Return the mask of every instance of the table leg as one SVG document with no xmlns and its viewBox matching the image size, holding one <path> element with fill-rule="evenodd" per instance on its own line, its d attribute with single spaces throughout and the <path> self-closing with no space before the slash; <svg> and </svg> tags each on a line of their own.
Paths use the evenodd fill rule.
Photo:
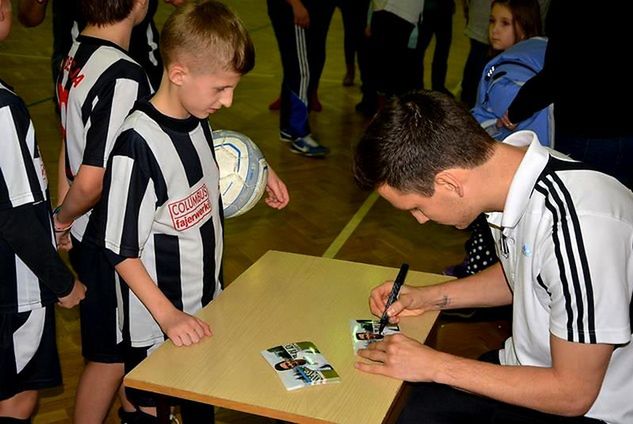
<svg viewBox="0 0 633 424">
<path fill-rule="evenodd" d="M 161 396 L 157 395 L 156 398 L 157 416 L 159 424 L 170 424 L 171 407 L 170 405 L 169 398 L 165 396 Z"/>
</svg>

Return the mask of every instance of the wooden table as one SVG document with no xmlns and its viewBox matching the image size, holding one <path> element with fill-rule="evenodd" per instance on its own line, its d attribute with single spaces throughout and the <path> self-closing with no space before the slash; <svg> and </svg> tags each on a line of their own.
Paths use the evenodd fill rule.
<svg viewBox="0 0 633 424">
<path fill-rule="evenodd" d="M 402 381 L 357 371 L 353 365 L 358 359 L 353 352 L 349 323 L 351 319 L 371 318 L 367 300 L 371 288 L 384 280 L 395 279 L 398 269 L 274 251 L 269 251 L 230 285 L 223 294 L 197 314 L 211 324 L 214 335 L 194 346 L 177 348 L 170 341 L 164 344 L 125 377 L 125 386 L 293 422 L 320 423 L 380 423 L 385 421 L 402 386 Z M 270 347 L 296 341 L 313 341 L 342 377 L 340 383 L 310 387 L 291 392 L 287 392 L 273 370 L 259 352 Z M 420 317 L 406 318 L 401 321 L 401 328 L 404 333 L 424 342 L 437 317 L 438 313 L 427 313 Z M 406 280 L 407 284 L 421 285 L 438 283 L 451 277 L 411 271 Z"/>
</svg>

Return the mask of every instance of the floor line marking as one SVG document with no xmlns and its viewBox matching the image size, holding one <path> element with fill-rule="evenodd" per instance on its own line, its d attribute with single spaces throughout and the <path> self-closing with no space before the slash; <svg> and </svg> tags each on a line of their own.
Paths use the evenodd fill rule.
<svg viewBox="0 0 633 424">
<path fill-rule="evenodd" d="M 25 54 L 9 52 L 0 52 L 0 56 L 11 57 L 16 57 L 30 59 L 45 60 L 50 61 L 50 56 L 34 55 Z"/>
<path fill-rule="evenodd" d="M 53 100 L 53 96 L 51 96 L 26 104 L 27 108 L 29 108 L 33 106 Z"/>
<path fill-rule="evenodd" d="M 361 206 L 352 217 L 326 250 L 322 256 L 325 258 L 334 258 L 351 235 L 362 221 L 374 204 L 378 198 L 378 194 L 374 191 L 369 195 Z"/>
</svg>

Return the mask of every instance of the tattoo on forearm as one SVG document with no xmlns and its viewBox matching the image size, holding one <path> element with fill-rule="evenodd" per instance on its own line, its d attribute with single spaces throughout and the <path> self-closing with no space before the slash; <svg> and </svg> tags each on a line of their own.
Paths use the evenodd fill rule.
<svg viewBox="0 0 633 424">
<path fill-rule="evenodd" d="M 442 309 L 446 309 L 450 303 L 449 300 L 448 296 L 444 295 L 441 300 L 436 303 L 436 305 L 440 310 Z"/>
</svg>

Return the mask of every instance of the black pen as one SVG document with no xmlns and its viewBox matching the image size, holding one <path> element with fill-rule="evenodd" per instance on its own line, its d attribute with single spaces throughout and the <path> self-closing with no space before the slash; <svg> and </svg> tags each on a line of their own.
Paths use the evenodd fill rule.
<svg viewBox="0 0 633 424">
<path fill-rule="evenodd" d="M 407 263 L 403 263 L 401 266 L 397 276 L 386 304 L 385 309 L 382 315 L 380 320 L 380 324 L 378 333 L 382 335 L 384 328 L 387 324 L 389 318 L 387 314 L 388 309 L 397 298 L 400 290 L 404 282 L 409 266 Z"/>
</svg>

